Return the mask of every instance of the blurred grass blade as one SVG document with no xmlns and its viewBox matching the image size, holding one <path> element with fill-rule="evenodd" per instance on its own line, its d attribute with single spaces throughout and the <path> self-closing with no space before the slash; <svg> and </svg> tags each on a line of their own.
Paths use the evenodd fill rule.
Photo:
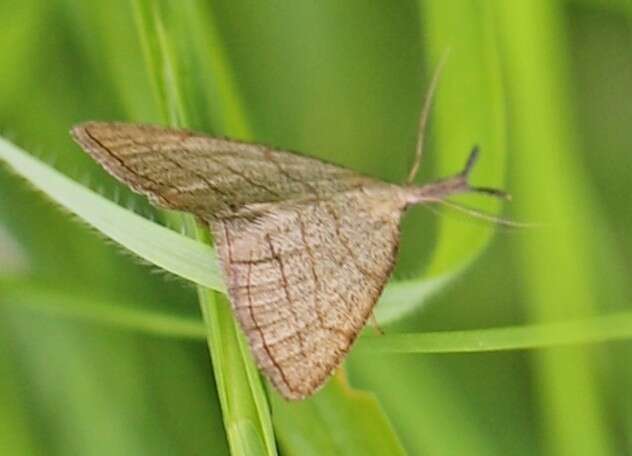
<svg viewBox="0 0 632 456">
<path fill-rule="evenodd" d="M 289 403 L 285 402 L 278 394 L 272 392 L 274 417 L 278 432 L 279 445 L 284 454 L 303 455 L 386 455 L 399 455 L 406 454 L 400 442 L 378 401 L 373 394 L 356 390 L 349 387 L 343 372 L 339 371 L 317 395 L 315 399 Z"/>
<path fill-rule="evenodd" d="M 562 4 L 545 0 L 533 0 L 529 2 L 497 2 L 497 16 L 505 47 L 507 86 L 512 99 L 514 176 L 516 198 L 514 209 L 519 218 L 537 218 L 549 224 L 549 229 L 526 233 L 517 244 L 516 258 L 527 281 L 524 287 L 530 317 L 537 322 L 584 317 L 595 314 L 598 307 L 598 280 L 603 271 L 596 267 L 597 259 L 607 254 L 607 242 L 600 242 L 600 236 L 607 231 L 597 228 L 602 218 L 595 205 L 577 156 L 581 151 L 571 117 L 572 92 L 569 88 L 570 75 L 566 58 L 568 54 Z M 532 359 L 537 373 L 535 381 L 541 393 L 540 416 L 548 450 L 554 454 L 612 454 L 612 444 L 605 418 L 605 396 L 595 371 L 600 364 L 600 357 L 591 351 L 567 349 L 537 352 Z"/>
<path fill-rule="evenodd" d="M 24 253 L 20 247 L 4 228 L 1 224 L 0 226 L 0 277 L 5 277 L 11 275 L 17 275 L 26 272 L 28 267 L 28 263 Z"/>
<path fill-rule="evenodd" d="M 437 368 L 436 361 L 432 357 L 410 356 L 369 356 L 365 353 L 351 358 L 352 371 L 365 377 L 365 384 L 373 390 L 382 392 L 384 407 L 391 417 L 410 455 L 496 455 L 503 454 L 498 448 L 497 439 L 490 439 L 485 433 L 481 432 L 479 411 L 463 405 L 468 389 L 461 384 L 462 378 L 446 378 L 446 373 Z M 406 370 L 407 375 L 401 375 L 402 370 Z M 381 369 L 374 369 L 379 362 Z"/>
<path fill-rule="evenodd" d="M 17 368 L 19 364 L 12 353 L 14 346 L 11 337 L 10 327 L 5 320 L 3 311 L 0 326 L 0 405 L 0 448 L 3 454 L 35 455 L 44 454 L 32 425 L 29 421 L 29 414 L 24 405 L 24 391 L 21 387 L 26 379 L 21 374 L 21 369 Z M 0 295 L 0 305 L 5 301 Z"/>
<path fill-rule="evenodd" d="M 632 312 L 620 312 L 584 319 L 545 324 L 501 327 L 476 330 L 389 334 L 378 336 L 364 335 L 359 338 L 356 351 L 363 354 L 398 353 L 472 353 L 514 350 L 531 350 L 572 345 L 601 343 L 632 339 Z M 130 330 L 157 336 L 203 340 L 207 333 L 201 321 L 159 311 L 133 309 L 131 304 L 92 295 L 87 297 L 76 292 L 40 285 L 29 280 L 0 280 L 0 294 L 5 305 L 24 307 L 56 317 L 82 320 L 123 330 Z M 243 338 L 238 338 L 238 344 L 244 343 Z M 206 311 L 214 311 L 209 305 Z M 217 305 L 226 305 L 224 300 Z"/>
<path fill-rule="evenodd" d="M 587 319 L 547 324 L 495 328 L 476 330 L 427 333 L 386 335 L 379 337 L 364 337 L 360 339 L 358 350 L 363 352 L 372 353 L 471 353 L 512 350 L 537 349 L 623 340 L 632 339 L 632 312 L 623 312 L 615 314 L 602 316 Z"/>
<path fill-rule="evenodd" d="M 177 338 L 203 339 L 206 333 L 203 323 L 199 320 L 159 311 L 137 309 L 134 304 L 97 296 L 93 293 L 87 294 L 82 294 L 39 284 L 31 280 L 0 280 L 0 294 L 3 304 L 26 308 L 55 317 L 74 319 L 102 325 L 111 326 L 117 329 L 136 331 L 153 335 Z"/>
<path fill-rule="evenodd" d="M 15 173 L 26 179 L 35 187 L 61 206 L 75 214 L 82 220 L 148 262 L 186 279 L 217 290 L 223 290 L 216 257 L 213 249 L 163 227 L 119 206 L 68 178 L 48 165 L 32 157 L 16 146 L 0 137 L 0 159 L 8 164 Z"/>
<path fill-rule="evenodd" d="M 268 402 L 263 385 L 243 335 L 236 322 L 229 301 L 222 295 L 199 285 L 198 294 L 206 327 L 207 341 L 211 355 L 216 384 L 223 413 L 227 436 L 232 453 L 237 455 L 262 454 L 273 455 L 277 453 L 275 440 Z M 191 227 L 197 238 L 202 241 L 210 242 L 209 234 L 206 228 Z"/>
<path fill-rule="evenodd" d="M 161 64 L 154 67 L 149 66 L 150 62 L 148 60 L 148 67 L 152 73 L 154 72 L 162 74 L 163 89 L 161 93 L 165 97 L 164 103 L 167 108 L 167 115 L 166 119 L 173 127 L 190 127 L 190 122 L 188 116 L 188 111 L 182 91 L 181 69 L 179 66 L 179 62 L 172 38 L 165 28 L 161 14 L 156 7 L 154 11 L 153 20 L 155 26 L 153 30 L 156 36 L 146 39 L 151 42 L 157 41 L 157 46 L 161 60 Z"/>
<path fill-rule="evenodd" d="M 199 297 L 205 321 L 207 340 L 211 354 L 213 370 L 223 414 L 227 437 L 232 454 L 239 455 L 262 454 L 276 454 L 276 446 L 274 440 L 268 440 L 268 436 L 273 437 L 271 421 L 269 417 L 268 405 L 258 376 L 254 377 L 250 373 L 254 368 L 250 353 L 242 350 L 242 336 L 236 325 L 228 301 L 219 295 L 199 287 Z"/>
<path fill-rule="evenodd" d="M 157 36 L 155 17 L 152 11 L 152 7 L 150 3 L 146 1 L 132 1 L 132 6 L 134 10 L 134 17 L 143 54 L 145 61 L 145 65 L 154 95 L 154 99 L 157 101 L 162 119 L 169 119 L 168 107 L 166 103 L 167 97 L 163 71 L 153 71 L 162 67 L 162 57 L 159 41 L 151 38 Z"/>
<path fill-rule="evenodd" d="M 198 295 L 207 330 L 207 339 L 228 441 L 232 454 L 240 455 L 261 454 L 273 455 L 277 454 L 274 434 L 266 394 L 249 350 L 244 350 L 243 336 L 238 328 L 228 302 L 223 296 L 202 286 L 198 286 Z M 138 27 L 146 54 L 146 60 L 148 71 L 162 76 L 155 78 L 164 85 L 158 93 L 168 114 L 166 120 L 173 126 L 189 126 L 189 108 L 185 105 L 184 78 L 180 62 L 186 54 L 186 46 L 176 47 L 177 38 L 184 38 L 173 31 L 171 25 L 180 23 L 180 29 L 184 31 L 183 16 L 179 14 L 164 14 L 158 3 L 150 3 L 144 0 L 136 0 L 136 7 Z M 198 226 L 192 216 L 185 216 L 185 224 L 190 234 L 203 244 L 211 244 L 208 228 Z M 153 28 L 147 25 L 153 20 Z M 165 24 L 165 20 L 170 20 L 171 24 Z"/>
<path fill-rule="evenodd" d="M 234 138 L 252 138 L 252 129 L 245 113 L 243 100 L 236 86 L 236 81 L 216 24 L 212 2 L 183 2 L 173 13 L 181 15 L 177 25 L 181 26 L 178 30 L 179 35 L 189 37 L 184 48 L 188 53 L 187 59 L 192 91 L 196 92 L 190 104 L 198 103 L 198 122 L 204 125 L 212 126 L 215 131 L 223 133 L 229 132 Z"/>
<path fill-rule="evenodd" d="M 385 325 L 400 318 L 405 315 L 411 312 L 432 295 L 440 290 L 453 278 L 461 271 L 455 271 L 453 272 L 422 280 L 407 280 L 392 282 L 387 285 L 374 310 L 374 314 L 376 319 L 381 325 Z"/>
</svg>

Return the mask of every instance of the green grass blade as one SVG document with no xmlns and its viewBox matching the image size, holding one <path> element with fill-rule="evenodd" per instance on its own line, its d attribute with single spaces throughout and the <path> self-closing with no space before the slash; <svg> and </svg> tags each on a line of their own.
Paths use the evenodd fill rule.
<svg viewBox="0 0 632 456">
<path fill-rule="evenodd" d="M 167 98 L 165 86 L 164 76 L 162 71 L 152 71 L 162 67 L 162 57 L 157 40 L 150 39 L 157 35 L 155 18 L 150 3 L 145 1 L 132 1 L 133 11 L 139 38 L 148 74 L 153 91 L 155 100 L 157 101 L 162 119 L 169 119 L 168 108 L 166 102 Z"/>
<path fill-rule="evenodd" d="M 461 271 L 459 270 L 447 273 L 438 276 L 425 279 L 405 280 L 392 282 L 387 285 L 374 310 L 376 319 L 381 325 L 385 325 L 400 318 L 414 310 L 430 296 L 436 293 L 441 289 Z"/>
<path fill-rule="evenodd" d="M 198 294 L 207 331 L 207 341 L 213 362 L 213 368 L 219 396 L 223 411 L 227 437 L 233 454 L 276 454 L 276 446 L 268 402 L 263 385 L 243 335 L 236 322 L 228 300 L 223 296 L 203 287 L 198 287 Z M 211 242 L 206 228 L 196 228 L 196 237 L 202 241 Z"/>
<path fill-rule="evenodd" d="M 212 357 L 214 374 L 224 418 L 227 437 L 232 454 L 242 455 L 255 454 L 276 454 L 274 442 L 266 441 L 265 435 L 273 435 L 269 417 L 267 401 L 263 393 L 263 389 L 259 390 L 261 383 L 258 377 L 253 378 L 250 373 L 254 367 L 250 353 L 242 351 L 243 337 L 236 326 L 229 304 L 224 298 L 200 287 L 199 294 L 207 332 L 207 340 Z"/>
<path fill-rule="evenodd" d="M 25 308 L 54 317 L 80 320 L 90 323 L 109 326 L 124 330 L 136 331 L 157 336 L 191 339 L 203 339 L 206 334 L 203 323 L 199 320 L 159 311 L 137 309 L 134 304 L 97 296 L 93 293 L 83 294 L 42 285 L 30 280 L 0 280 L 0 292 L 3 304 Z"/>
<path fill-rule="evenodd" d="M 276 394 L 272 394 L 275 419 L 278 431 L 279 444 L 285 454 L 308 455 L 340 454 L 377 455 L 398 455 L 405 454 L 400 442 L 374 394 L 351 389 L 342 373 L 338 373 L 318 395 L 316 399 L 290 403 L 286 402 Z"/>
<path fill-rule="evenodd" d="M 386 335 L 381 337 L 362 337 L 357 350 L 370 353 L 471 353 L 509 350 L 540 349 L 550 347 L 561 347 L 569 345 L 587 344 L 625 340 L 632 338 L 632 312 L 623 312 L 587 319 L 557 323 L 496 328 L 476 330 L 427 333 Z"/>
<path fill-rule="evenodd" d="M 491 455 L 502 454 L 498 449 L 495 439 L 489 439 L 480 429 L 478 421 L 480 414 L 466 405 L 463 396 L 467 394 L 458 379 L 446 378 L 445 373 L 436 368 L 436 361 L 429 357 L 407 357 L 410 363 L 403 363 L 403 356 L 369 356 L 365 353 L 351 358 L 352 372 L 359 373 L 365 378 L 364 383 L 376 391 L 382 391 L 384 407 L 391 417 L 399 432 L 402 440 L 411 455 Z M 401 375 L 402 369 L 406 369 L 408 375 Z M 378 369 L 373 368 L 378 362 L 382 368 Z M 396 394 L 401 391 L 405 394 Z"/>
<path fill-rule="evenodd" d="M 532 350 L 553 347 L 621 341 L 632 338 L 632 312 L 619 312 L 585 319 L 544 324 L 501 327 L 477 330 L 390 334 L 378 336 L 364 335 L 358 340 L 357 351 L 364 354 L 394 353 L 471 353 L 512 350 Z M 4 304 L 27 308 L 56 317 L 82 320 L 123 330 L 137 331 L 157 336 L 203 340 L 207 334 L 202 321 L 157 311 L 133 309 L 131 304 L 92 295 L 89 299 L 79 293 L 40 285 L 31 281 L 1 280 L 0 287 Z M 205 311 L 215 311 L 209 303 Z M 226 305 L 221 301 L 218 306 Z"/>
<path fill-rule="evenodd" d="M 212 4 L 207 2 L 187 2 L 178 6 L 176 13 L 181 15 L 179 22 L 182 26 L 177 33 L 189 37 L 187 42 L 189 69 L 193 79 L 192 84 L 196 90 L 197 96 L 192 102 L 198 101 L 201 105 L 197 108 L 205 114 L 200 113 L 198 117 L 208 126 L 212 126 L 214 130 L 223 134 L 230 133 L 233 137 L 243 139 L 252 139 L 252 128 L 245 112 L 244 105 L 240 92 L 237 90 L 235 77 L 218 30 Z"/>
<path fill-rule="evenodd" d="M 233 454 L 276 454 L 276 446 L 268 404 L 261 379 L 258 375 L 250 352 L 244 349 L 243 337 L 238 328 L 228 302 L 218 293 L 200 286 L 197 291 L 207 330 L 207 340 L 210 352 L 229 445 Z M 149 16 L 139 17 L 139 32 L 144 35 L 143 41 L 150 43 L 150 47 L 157 49 L 161 65 L 148 66 L 149 72 L 162 74 L 164 104 L 167 108 L 169 124 L 176 126 L 189 126 L 189 110 L 184 101 L 187 95 L 183 91 L 185 78 L 180 63 L 187 55 L 187 45 L 177 48 L 177 38 L 182 38 L 182 34 L 178 35 L 171 26 L 182 22 L 184 16 L 177 14 L 164 14 L 156 4 L 152 10 L 146 2 L 136 2 L 145 4 L 136 10 L 142 15 L 152 14 L 154 29 L 142 26 L 151 20 Z M 207 227 L 198 226 L 191 216 L 187 216 L 185 222 L 190 233 L 201 243 L 210 245 L 211 241 Z M 148 65 L 157 62 L 147 59 Z"/>
<path fill-rule="evenodd" d="M 214 250 L 210 248 L 141 217 L 117 205 L 98 194 L 73 181 L 44 163 L 32 157 L 16 146 L 0 137 L 0 159 L 8 164 L 15 173 L 28 180 L 30 184 L 47 195 L 51 199 L 80 218 L 80 219 L 148 262 L 186 279 L 216 290 L 224 290 Z"/>
<path fill-rule="evenodd" d="M 572 112 L 565 28 L 562 4 L 543 0 L 528 2 L 496 2 L 499 27 L 505 48 L 506 71 L 514 121 L 512 150 L 513 154 L 515 193 L 521 196 L 515 203 L 515 213 L 522 218 L 536 218 L 546 223 L 546 228 L 525 233 L 516 250 L 522 276 L 528 279 L 524 290 L 531 319 L 540 322 L 592 315 L 597 311 L 598 278 L 602 271 L 595 267 L 597 258 L 608 254 L 606 238 L 600 243 L 600 214 L 592 200 L 587 179 L 578 165 L 579 141 L 572 124 Z M 545 443 L 551 452 L 557 454 L 611 454 L 611 438 L 604 419 L 605 403 L 595 370 L 600 360 L 590 351 L 569 349 L 537 352 L 532 360 L 536 371 L 536 381 L 541 398 L 538 412 L 546 430 Z"/>
<path fill-rule="evenodd" d="M 23 390 L 19 386 L 24 380 L 19 374 L 20 370 L 12 352 L 13 345 L 10 339 L 11 332 L 8 323 L 3 320 L 0 324 L 0 404 L 3 404 L 0 408 L 0 450 L 5 454 L 19 454 L 38 455 L 43 453 L 32 427 L 29 422 L 28 413 L 24 406 Z M 0 306 L 5 299 L 0 295 Z"/>
</svg>

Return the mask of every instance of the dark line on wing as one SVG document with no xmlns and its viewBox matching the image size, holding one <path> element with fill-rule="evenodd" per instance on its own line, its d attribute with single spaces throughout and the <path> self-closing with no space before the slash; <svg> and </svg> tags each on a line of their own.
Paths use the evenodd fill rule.
<svg viewBox="0 0 632 456">
<path fill-rule="evenodd" d="M 308 182 L 300 179 L 296 178 L 290 174 L 273 158 L 271 153 L 266 154 L 264 151 L 264 157 L 276 167 L 280 174 L 281 174 L 288 179 L 303 186 L 313 194 L 317 201 L 319 201 L 320 197 L 318 192 L 316 188 Z"/>
<path fill-rule="evenodd" d="M 337 213 L 335 211 L 329 204 L 324 204 L 324 206 L 329 213 L 333 217 L 336 233 L 341 244 L 348 254 L 354 267 L 361 273 L 379 282 L 382 278 L 370 271 L 366 269 L 360 265 L 355 253 L 351 248 L 349 244 L 349 240 L 344 237 L 341 232 L 340 220 Z"/>
<path fill-rule="evenodd" d="M 350 314 L 347 312 L 354 307 L 350 306 L 349 301 L 336 290 L 332 288 L 331 292 L 335 294 L 342 303 L 343 303 L 345 311 L 345 315 L 350 323 L 352 328 L 354 328 L 357 326 L 354 320 Z"/>
<path fill-rule="evenodd" d="M 264 325 L 259 324 L 258 327 L 262 330 L 266 330 L 278 324 L 279 323 L 287 320 L 287 317 L 284 317 L 276 319 L 272 321 L 267 321 Z M 285 335 L 279 339 L 267 344 L 271 347 L 275 347 L 273 346 L 280 344 L 278 343 L 299 334 L 297 332 L 292 332 Z M 309 328 L 312 324 L 312 323 L 316 322 L 317 318 L 304 322 L 306 323 L 301 329 L 303 330 Z"/>
<path fill-rule="evenodd" d="M 281 256 L 276 253 L 270 236 L 269 234 L 266 234 L 265 237 L 270 249 L 273 256 L 277 260 L 279 267 L 282 279 L 282 285 L 288 302 L 289 308 L 298 327 L 300 320 L 294 308 L 294 303 L 290 295 L 288 283 L 283 262 Z M 304 343 L 302 335 L 300 331 L 297 331 L 296 334 L 298 335 L 299 341 L 301 348 L 301 352 L 306 359 L 307 357 L 304 348 Z"/>
<path fill-rule="evenodd" d="M 232 246 L 230 238 L 228 229 L 225 222 L 223 220 L 219 219 L 218 221 L 221 225 L 223 229 L 227 247 L 228 260 L 229 266 L 229 270 L 230 272 L 230 267 L 233 263 L 232 250 Z"/>
<path fill-rule="evenodd" d="M 275 368 L 279 371 L 281 378 L 289 390 L 290 391 L 296 393 L 296 392 L 289 383 L 283 370 L 274 357 L 273 357 L 269 347 L 266 342 L 265 335 L 262 329 L 259 325 L 255 317 L 253 308 L 252 297 L 250 292 L 251 270 L 252 264 L 250 264 L 248 268 L 247 277 L 247 293 L 249 305 L 248 307 L 251 319 L 253 323 L 255 328 L 258 332 L 261 338 L 263 348 L 266 353 L 270 359 Z"/>
<path fill-rule="evenodd" d="M 296 214 L 301 235 L 302 241 L 310 261 L 310 265 L 315 287 L 313 294 L 314 307 L 322 327 L 325 327 L 325 322 L 320 309 L 320 301 L 318 297 L 321 287 L 319 279 L 317 275 L 315 267 L 316 261 L 312 250 L 307 240 L 305 225 L 299 210 Z"/>
<path fill-rule="evenodd" d="M 150 201 L 155 204 L 164 206 L 175 209 L 179 209 L 180 205 L 172 201 L 161 189 L 165 187 L 170 190 L 174 190 L 176 194 L 180 193 L 177 188 L 165 183 L 158 182 L 147 175 L 138 172 L 126 164 L 124 160 L 115 154 L 112 150 L 107 147 L 96 137 L 91 133 L 88 127 L 84 127 L 83 131 L 87 137 L 91 139 L 96 145 L 108 154 L 108 156 L 118 162 L 119 166 L 133 176 L 140 180 L 144 180 L 146 182 L 132 182 L 129 177 L 123 177 L 122 173 L 114 170 L 115 167 L 101 160 L 97 156 L 93 156 L 103 167 L 120 180 L 130 185 L 133 190 L 137 192 L 148 196 Z M 147 187 L 147 182 L 157 187 L 153 190 Z M 86 145 L 85 149 L 90 153 L 90 149 L 93 145 Z"/>
<path fill-rule="evenodd" d="M 224 162 L 211 155 L 207 155 L 209 159 L 219 165 L 224 167 L 234 174 L 240 177 L 244 180 L 249 184 L 253 186 L 261 189 L 269 193 L 278 198 L 282 198 L 282 195 L 271 189 L 253 180 L 247 176 L 243 173 Z"/>
<path fill-rule="evenodd" d="M 255 284 L 253 288 L 253 293 L 256 295 L 262 293 L 266 293 L 270 292 L 270 287 L 274 287 L 276 288 L 281 285 L 278 281 L 269 281 L 259 284 Z M 294 282 L 288 282 L 288 286 L 297 286 L 301 285 L 309 279 L 303 277 L 302 279 Z M 238 285 L 230 287 L 230 291 L 237 291 L 245 289 L 245 286 Z"/>
<path fill-rule="evenodd" d="M 350 344 L 351 340 L 353 340 L 353 332 L 351 332 L 351 333 L 339 328 L 328 326 L 323 326 L 324 329 L 343 337 L 343 338 L 347 344 Z"/>
<path fill-rule="evenodd" d="M 254 265 L 260 264 L 264 264 L 277 259 L 271 255 L 267 257 L 261 258 L 253 260 L 233 260 L 233 264 L 241 265 L 256 264 Z M 283 255 L 290 258 L 299 254 L 304 250 L 300 248 L 290 250 L 283 252 Z"/>
<path fill-rule="evenodd" d="M 158 187 L 166 186 L 172 189 L 172 187 L 156 181 L 149 177 L 139 173 L 135 171 L 126 164 L 121 158 L 116 155 L 98 139 L 92 134 L 88 128 L 84 128 L 84 131 L 91 140 L 95 142 L 98 146 L 107 152 L 109 156 L 115 160 L 119 163 L 121 167 L 128 171 L 132 175 L 146 180 L 154 185 Z"/>
<path fill-rule="evenodd" d="M 179 162 L 163 154 L 162 154 L 164 159 L 175 166 L 184 171 L 192 174 L 203 182 L 213 191 L 225 197 L 224 202 L 230 201 L 231 199 L 235 200 L 235 196 L 226 192 L 222 190 L 214 184 L 205 176 L 201 174 L 196 171 L 184 166 Z"/>
<path fill-rule="evenodd" d="M 257 309 L 272 306 L 280 301 L 281 301 L 281 299 L 285 300 L 285 297 L 277 299 L 273 300 L 264 302 L 266 303 L 261 304 L 253 303 L 252 308 Z M 244 309 L 248 307 L 248 305 L 235 305 L 234 308 L 237 309 Z M 238 288 L 240 289 L 244 289 L 247 287 L 243 286 L 239 286 Z M 232 292 L 235 289 L 231 289 Z M 256 296 L 256 293 L 254 293 L 254 296 Z"/>
</svg>

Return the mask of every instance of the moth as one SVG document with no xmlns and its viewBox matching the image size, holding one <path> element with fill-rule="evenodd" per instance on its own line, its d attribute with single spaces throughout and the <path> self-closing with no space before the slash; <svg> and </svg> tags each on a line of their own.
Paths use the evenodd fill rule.
<svg viewBox="0 0 632 456">
<path fill-rule="evenodd" d="M 77 143 L 112 175 L 135 191 L 144 195 L 156 206 L 191 213 L 212 231 L 233 311 L 248 341 L 258 367 L 286 399 L 303 399 L 318 390 L 343 360 L 369 317 L 394 267 L 400 240 L 400 221 L 406 209 L 414 205 L 443 201 L 449 196 L 472 191 L 504 196 L 500 190 L 471 187 L 468 178 L 479 154 L 475 147 L 463 170 L 456 175 L 421 186 L 412 183 L 420 163 L 424 128 L 434 81 L 421 117 L 416 159 L 404 185 L 388 183 L 324 161 L 256 144 L 211 137 L 195 132 L 152 125 L 109 122 L 87 122 L 74 127 L 71 133 Z"/>
<path fill-rule="evenodd" d="M 496 190 L 470 187 L 468 178 L 477 157 L 477 149 L 473 150 L 463 171 L 454 176 L 421 186 L 410 184 L 396 186 L 317 159 L 259 145 L 211 137 L 185 130 L 126 123 L 89 122 L 73 127 L 72 134 L 77 143 L 111 174 L 135 191 L 147 196 L 153 205 L 191 213 L 212 230 L 233 311 L 246 335 L 258 366 L 286 399 L 301 399 L 314 393 L 340 364 L 369 317 L 394 267 L 400 240 L 400 219 L 409 206 L 439 201 L 459 193 L 474 191 L 501 194 Z"/>
</svg>

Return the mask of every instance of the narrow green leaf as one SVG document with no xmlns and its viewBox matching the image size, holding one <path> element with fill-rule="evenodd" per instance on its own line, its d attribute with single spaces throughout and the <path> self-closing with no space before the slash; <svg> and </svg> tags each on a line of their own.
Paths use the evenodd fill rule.
<svg viewBox="0 0 632 456">
<path fill-rule="evenodd" d="M 381 325 L 385 325 L 400 318 L 406 314 L 411 312 L 427 299 L 427 298 L 441 289 L 453 278 L 462 271 L 456 270 L 451 273 L 447 273 L 434 277 L 423 280 L 418 279 L 393 282 L 387 285 L 374 310 L 374 314 L 376 319 Z"/>
<path fill-rule="evenodd" d="M 497 18 L 504 48 L 507 78 L 514 122 L 512 140 L 515 192 L 520 195 L 513 208 L 520 218 L 536 218 L 546 223 L 546 229 L 527 231 L 516 246 L 516 261 L 527 281 L 523 289 L 530 318 L 537 322 L 584 317 L 596 314 L 599 305 L 597 295 L 599 277 L 602 273 L 595 260 L 607 254 L 607 240 L 601 241 L 600 216 L 577 157 L 582 151 L 573 125 L 567 43 L 562 4 L 545 0 L 535 0 L 528 2 L 497 2 Z M 538 408 L 547 447 L 553 454 L 612 454 L 611 437 L 605 419 L 606 401 L 594 370 L 601 363 L 596 354 L 585 350 L 553 350 L 535 353 L 533 360 L 541 401 Z"/>
<path fill-rule="evenodd" d="M 383 353 L 471 353 L 513 350 L 530 350 L 573 345 L 613 342 L 632 338 L 632 312 L 620 312 L 591 318 L 555 323 L 491 328 L 478 330 L 391 334 L 378 336 L 364 335 L 360 337 L 356 350 L 364 355 Z M 74 292 L 43 286 L 27 280 L 22 281 L 2 280 L 0 286 L 4 305 L 23 307 L 61 318 L 79 319 L 124 330 L 136 331 L 152 335 L 203 340 L 207 334 L 203 322 L 163 312 L 133 309 L 131 304 L 92 295 L 88 299 Z M 215 311 L 210 302 L 205 311 Z M 240 350 L 248 350 L 247 345 L 240 346 Z M 258 375 L 256 369 L 247 375 Z M 221 300 L 216 306 L 226 306 Z M 238 343 L 244 342 L 240 336 Z"/>
<path fill-rule="evenodd" d="M 218 393 L 222 407 L 228 440 L 233 454 L 276 454 L 276 446 L 267 398 L 259 375 L 243 335 L 236 322 L 229 303 L 225 297 L 208 289 L 198 286 L 198 294 L 207 330 L 207 341 L 210 350 Z M 195 228 L 196 237 L 202 241 L 211 242 L 207 228 Z M 248 452 L 257 449 L 255 453 Z"/>
<path fill-rule="evenodd" d="M 162 66 L 162 57 L 157 40 L 150 39 L 158 34 L 155 29 L 156 25 L 152 12 L 152 8 L 149 2 L 138 0 L 133 0 L 132 4 L 136 26 L 149 78 L 154 94 L 154 99 L 158 102 L 161 116 L 163 119 L 167 119 L 169 115 L 167 110 L 165 88 L 165 83 L 162 71 L 152 71 Z"/>
<path fill-rule="evenodd" d="M 268 404 L 261 378 L 251 374 L 256 371 L 250 350 L 244 350 L 243 336 L 238 328 L 227 300 L 222 296 L 212 290 L 199 286 L 198 295 L 207 330 L 207 340 L 210 352 L 229 445 L 233 454 L 276 454 L 276 446 Z M 184 81 L 180 59 L 175 47 L 176 36 L 164 20 L 170 20 L 176 23 L 182 21 L 183 15 L 171 15 L 167 18 L 159 8 L 157 3 L 152 10 L 149 6 L 137 7 L 141 15 L 153 13 L 154 28 L 140 27 L 139 31 L 146 34 L 143 40 L 151 44 L 156 43 L 152 48 L 157 48 L 162 65 L 148 66 L 149 72 L 161 74 L 164 88 L 161 94 L 164 98 L 164 104 L 167 108 L 169 124 L 176 126 L 189 126 L 189 110 L 185 104 Z M 185 216 L 185 225 L 189 231 L 200 243 L 210 245 L 211 241 L 207 227 L 198 226 L 192 216 Z M 144 17 L 139 21 L 143 24 L 149 21 L 149 17 Z"/>
<path fill-rule="evenodd" d="M 0 416 L 0 451 L 4 454 L 19 454 L 38 455 L 43 453 L 33 428 L 29 422 L 28 412 L 24 406 L 23 390 L 19 387 L 24 380 L 20 374 L 14 353 L 11 353 L 13 346 L 10 338 L 11 332 L 4 319 L 0 324 L 0 374 Z M 3 300 L 0 296 L 0 304 Z"/>
<path fill-rule="evenodd" d="M 280 446 L 284 454 L 307 455 L 345 454 L 354 455 L 401 455 L 405 453 L 392 427 L 379 403 L 373 394 L 352 389 L 348 384 L 341 370 L 314 399 L 290 403 L 286 402 L 275 393 L 271 393 Z"/>
<path fill-rule="evenodd" d="M 115 204 L 98 194 L 77 183 L 0 137 L 0 159 L 7 163 L 15 173 L 25 178 L 35 187 L 61 206 L 75 214 L 83 221 L 145 260 L 159 267 L 186 279 L 216 290 L 224 290 L 214 250 L 207 246 L 167 229 Z"/>
<path fill-rule="evenodd" d="M 233 69 L 230 63 L 216 23 L 212 2 L 186 2 L 179 3 L 174 13 L 181 15 L 179 22 L 182 26 L 179 30 L 179 34 L 188 38 L 179 51 L 187 52 L 190 68 L 195 101 L 201 104 L 200 110 L 209 111 L 204 119 L 214 130 L 223 134 L 229 133 L 236 138 L 245 139 L 252 139 L 252 128 L 246 114 L 241 94 L 237 89 Z"/>
<path fill-rule="evenodd" d="M 188 113 L 188 109 L 185 105 L 184 96 L 182 92 L 182 81 L 180 76 L 181 71 L 175 49 L 170 34 L 166 31 L 161 14 L 156 7 L 153 14 L 155 38 L 148 41 L 152 42 L 157 41 L 157 45 L 161 59 L 162 65 L 148 68 L 155 73 L 162 74 L 164 103 L 166 105 L 168 113 L 166 118 L 172 126 L 179 127 L 190 127 L 190 123 Z"/>
<path fill-rule="evenodd" d="M 82 320 L 87 322 L 110 326 L 119 329 L 137 331 L 153 335 L 182 338 L 203 339 L 206 333 L 203 323 L 199 320 L 157 311 L 145 310 L 140 310 L 132 303 L 121 302 L 97 296 L 93 293 L 86 295 L 45 286 L 28 280 L 1 280 L 0 285 L 0 292 L 3 304 L 27 308 L 56 317 Z"/>
<path fill-rule="evenodd" d="M 381 337 L 362 337 L 357 350 L 368 353 L 472 353 L 496 351 L 533 349 L 624 340 L 632 338 L 632 312 L 622 312 L 620 313 L 580 320 L 574 320 L 556 323 L 495 328 L 477 330 L 428 333 L 386 335 Z"/>
<path fill-rule="evenodd" d="M 352 373 L 363 376 L 362 384 L 375 390 L 378 397 L 382 398 L 384 407 L 391 417 L 409 454 L 414 455 L 493 455 L 502 454 L 498 449 L 496 439 L 491 439 L 481 431 L 479 420 L 480 416 L 479 411 L 467 406 L 464 400 L 466 393 L 458 378 L 446 378 L 446 373 L 436 367 L 437 362 L 430 357 L 388 356 L 370 356 L 365 355 L 353 356 L 350 361 Z M 376 369 L 375 364 L 379 364 L 380 368 Z M 404 369 L 407 375 L 401 374 Z"/>
</svg>

